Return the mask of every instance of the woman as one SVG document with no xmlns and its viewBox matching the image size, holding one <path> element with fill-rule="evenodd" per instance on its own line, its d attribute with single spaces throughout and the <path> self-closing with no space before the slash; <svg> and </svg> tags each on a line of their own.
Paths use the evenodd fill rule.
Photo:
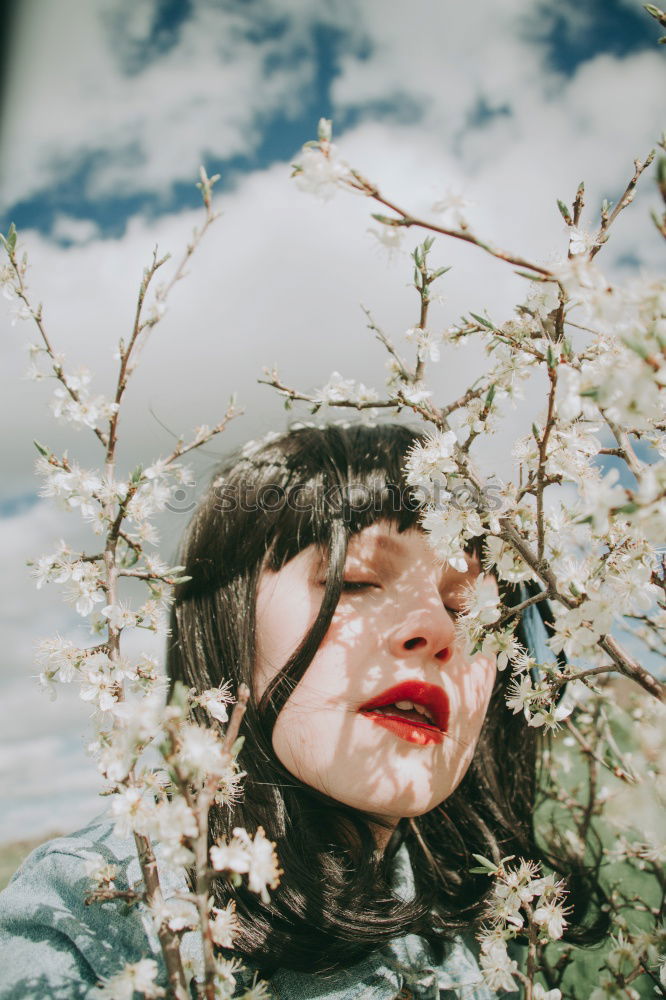
<svg viewBox="0 0 666 1000">
<path fill-rule="evenodd" d="M 538 734 L 507 709 L 503 698 L 510 671 L 498 672 L 489 657 L 464 655 L 455 638 L 455 617 L 463 608 L 467 589 L 483 575 L 483 544 L 468 547 L 465 569 L 441 565 L 418 525 L 419 504 L 401 472 L 408 450 L 423 436 L 401 425 L 302 427 L 248 449 L 221 469 L 188 530 L 181 560 L 190 579 L 176 591 L 168 653 L 169 678 L 204 691 L 228 681 L 249 684 L 252 693 L 243 722 L 245 742 L 237 761 L 246 775 L 242 802 L 211 815 L 211 837 L 230 837 L 233 826 L 262 827 L 276 843 L 282 877 L 268 904 L 248 890 L 219 881 L 212 888 L 219 906 L 234 898 L 239 928 L 231 951 L 268 981 L 273 995 L 291 1000 L 319 997 L 464 997 L 485 1000 L 494 995 L 484 986 L 474 955 L 473 930 L 483 911 L 490 880 L 469 873 L 473 854 L 543 859 L 533 829 Z M 0 900 L 0 924 L 36 980 L 48 983 L 51 996 L 86 996 L 94 983 L 126 962 L 157 953 L 154 938 L 148 940 L 137 913 L 115 920 L 114 903 L 83 910 L 84 860 L 92 852 L 120 861 L 130 884 L 132 845 L 117 843 L 104 820 L 80 834 L 38 849 Z M 521 622 L 521 639 L 540 655 L 546 633 L 533 607 Z M 573 926 L 586 916 L 579 878 L 570 884 Z M 11 989 L 0 996 L 30 996 L 31 980 L 13 978 Z M 250 983 L 248 976 L 238 976 L 238 990 Z M 499 587 L 488 573 L 486 586 Z"/>
</svg>

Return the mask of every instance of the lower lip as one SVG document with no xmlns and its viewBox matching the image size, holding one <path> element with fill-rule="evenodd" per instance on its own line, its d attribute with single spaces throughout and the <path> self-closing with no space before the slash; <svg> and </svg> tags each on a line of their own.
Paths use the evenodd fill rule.
<svg viewBox="0 0 666 1000">
<path fill-rule="evenodd" d="M 441 744 L 445 736 L 444 732 L 431 726 L 418 724 L 401 718 L 380 713 L 362 712 L 362 715 L 392 732 L 405 741 L 422 746 L 437 744 Z"/>
</svg>

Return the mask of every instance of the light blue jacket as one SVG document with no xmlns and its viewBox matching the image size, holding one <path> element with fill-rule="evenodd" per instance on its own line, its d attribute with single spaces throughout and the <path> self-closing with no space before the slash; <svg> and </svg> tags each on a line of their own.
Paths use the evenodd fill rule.
<svg viewBox="0 0 666 1000">
<path fill-rule="evenodd" d="M 102 815 L 78 833 L 50 841 L 37 849 L 28 857 L 0 897 L 0 1000 L 76 1000 L 95 997 L 95 984 L 121 970 L 125 963 L 153 957 L 160 968 L 159 984 L 167 985 L 159 944 L 150 920 L 136 907 L 129 908 L 121 901 L 84 905 L 84 897 L 92 887 L 85 870 L 85 861 L 101 858 L 118 866 L 117 888 L 124 888 L 141 878 L 133 840 L 116 838 L 109 818 Z M 393 940 L 350 968 L 327 978 L 320 974 L 279 970 L 269 979 L 271 995 L 276 1000 L 396 1000 L 494 1000 L 496 995 L 485 986 L 472 951 L 459 939 L 449 945 L 443 964 L 438 965 L 426 940 L 410 933 Z M 393 890 L 404 899 L 411 898 L 415 887 L 407 847 L 403 844 L 395 854 L 391 878 Z M 165 896 L 185 887 L 185 873 L 159 864 Z M 252 970 L 237 975 L 236 997 L 241 997 L 252 981 Z M 184 953 L 192 953 L 197 947 L 197 936 L 191 932 L 183 937 Z"/>
</svg>

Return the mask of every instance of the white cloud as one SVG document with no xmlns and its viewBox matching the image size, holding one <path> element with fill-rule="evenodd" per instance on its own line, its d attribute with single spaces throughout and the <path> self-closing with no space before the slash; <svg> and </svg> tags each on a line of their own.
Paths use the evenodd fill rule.
<svg viewBox="0 0 666 1000">
<path fill-rule="evenodd" d="M 82 181 L 86 197 L 119 196 L 146 189 L 159 193 L 176 180 L 189 181 L 205 155 L 235 156 L 252 153 L 261 137 L 261 124 L 278 111 L 289 117 L 297 112 L 313 80 L 312 43 L 299 18 L 289 18 L 285 34 L 266 32 L 259 42 L 247 35 L 265 27 L 272 14 L 270 3 L 255 4 L 251 15 L 204 3 L 195 4 L 193 16 L 184 22 L 176 46 L 156 54 L 148 46 L 142 63 L 130 73 L 122 61 L 130 48 L 141 44 L 156 4 L 98 3 L 63 0 L 56 6 L 28 0 L 20 8 L 3 125 L 3 199 L 7 204 L 34 194 L 93 156 L 95 164 L 90 183 Z"/>
<path fill-rule="evenodd" d="M 91 219 L 78 218 L 60 213 L 55 219 L 51 232 L 51 236 L 54 241 L 81 244 L 86 244 L 99 237 L 99 228 Z"/>
</svg>

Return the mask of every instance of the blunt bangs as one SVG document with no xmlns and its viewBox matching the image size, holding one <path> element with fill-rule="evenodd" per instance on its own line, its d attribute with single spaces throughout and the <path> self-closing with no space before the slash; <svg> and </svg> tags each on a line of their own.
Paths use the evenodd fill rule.
<svg viewBox="0 0 666 1000">
<path fill-rule="evenodd" d="M 342 526 L 347 538 L 382 519 L 394 523 L 400 532 L 417 525 L 423 502 L 406 482 L 402 466 L 410 447 L 425 436 L 400 425 L 371 426 L 357 425 L 352 427 L 298 428 L 269 445 L 254 460 L 267 460 L 268 474 L 262 488 L 266 499 L 273 485 L 275 503 L 280 506 L 272 529 L 266 567 L 275 571 L 312 543 L 329 549 L 334 532 Z M 276 475 L 278 457 L 283 463 L 282 476 Z"/>
</svg>

